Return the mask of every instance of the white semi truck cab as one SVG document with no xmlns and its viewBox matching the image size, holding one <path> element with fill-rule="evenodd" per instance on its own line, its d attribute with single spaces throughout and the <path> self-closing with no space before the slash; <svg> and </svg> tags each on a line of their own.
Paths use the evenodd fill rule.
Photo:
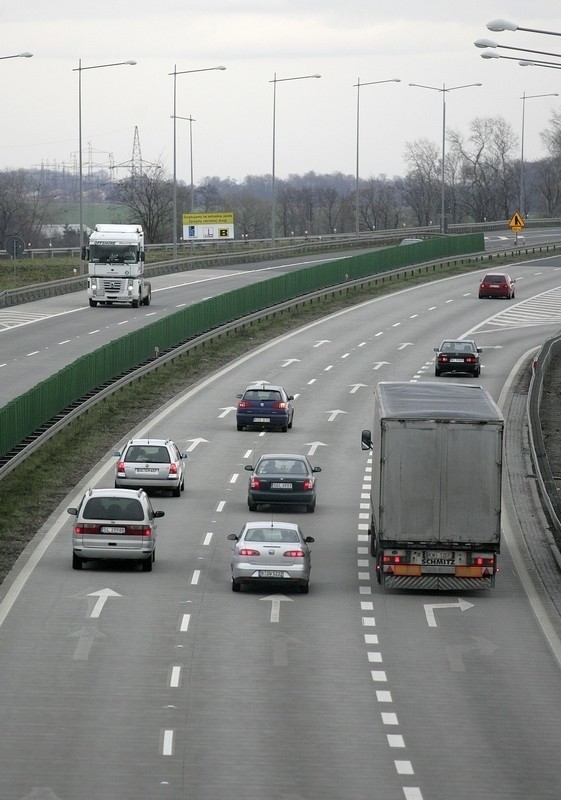
<svg viewBox="0 0 561 800">
<path fill-rule="evenodd" d="M 109 305 L 126 303 L 136 308 L 140 305 L 149 305 L 151 300 L 151 284 L 144 279 L 144 264 L 145 260 L 144 235 L 141 225 L 121 225 L 97 224 L 91 234 L 88 246 L 83 249 L 82 259 L 88 262 L 88 283 L 87 290 L 90 306 L 95 307 L 99 304 Z"/>
</svg>

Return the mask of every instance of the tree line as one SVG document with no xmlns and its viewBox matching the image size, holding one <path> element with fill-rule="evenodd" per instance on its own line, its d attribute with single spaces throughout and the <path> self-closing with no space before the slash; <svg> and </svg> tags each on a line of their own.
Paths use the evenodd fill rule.
<svg viewBox="0 0 561 800">
<path fill-rule="evenodd" d="M 425 138 L 406 143 L 404 158 L 406 173 L 404 177 L 380 176 L 360 179 L 357 186 L 356 176 L 339 173 L 294 175 L 275 180 L 276 232 L 278 237 L 353 233 L 358 231 L 371 231 L 440 224 L 442 201 L 442 153 L 439 145 Z M 517 210 L 525 217 L 561 217 L 561 111 L 553 111 L 548 128 L 540 135 L 546 155 L 540 160 L 521 163 L 519 138 L 502 116 L 473 119 L 467 136 L 453 129 L 447 132 L 444 171 L 445 224 L 506 220 Z M 9 236 L 20 235 L 30 246 L 76 246 L 79 236 L 75 225 L 69 225 L 56 237 L 45 233 L 47 224 L 55 221 L 58 202 L 79 202 L 78 176 L 51 170 L 22 170 L 0 170 L 0 247 Z M 122 180 L 113 180 L 103 169 L 83 176 L 83 204 L 103 202 L 119 206 L 131 222 L 142 223 L 148 243 L 165 243 L 173 241 L 173 180 L 159 164 L 144 170 L 137 168 Z M 247 176 L 242 182 L 216 177 L 206 177 L 192 188 L 179 180 L 177 184 L 177 230 L 180 237 L 182 214 L 192 209 L 197 212 L 229 211 L 234 213 L 236 238 L 266 239 L 271 237 L 272 175 Z"/>
</svg>

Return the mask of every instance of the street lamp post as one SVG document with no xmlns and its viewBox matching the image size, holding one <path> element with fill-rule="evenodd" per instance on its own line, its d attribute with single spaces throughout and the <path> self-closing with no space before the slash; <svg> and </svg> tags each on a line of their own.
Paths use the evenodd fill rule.
<svg viewBox="0 0 561 800">
<path fill-rule="evenodd" d="M 181 116 L 177 116 L 178 120 L 179 119 L 185 120 L 189 122 L 189 138 L 190 160 L 190 210 L 192 214 L 194 210 L 194 184 L 193 161 L 193 150 L 192 127 L 192 123 L 196 121 L 192 116 L 186 117 Z"/>
<path fill-rule="evenodd" d="M 357 88 L 356 126 L 356 186 L 355 209 L 355 225 L 356 235 L 358 238 L 360 229 L 359 216 L 360 199 L 359 184 L 359 159 L 360 149 L 359 145 L 360 111 L 360 87 L 365 86 L 394 82 L 401 82 L 401 79 L 396 78 L 377 81 L 373 81 L 361 83 L 360 78 L 358 78 L 354 88 Z"/>
<path fill-rule="evenodd" d="M 522 102 L 522 117 L 521 140 L 521 152 L 520 173 L 519 204 L 520 214 L 525 218 L 525 205 L 526 201 L 525 190 L 524 161 L 524 146 L 525 124 L 525 104 L 527 99 L 531 99 L 543 97 L 559 96 L 559 93 L 551 93 L 535 95 L 527 95 L 523 91 Z"/>
<path fill-rule="evenodd" d="M 173 222 L 172 226 L 173 242 L 173 259 L 176 260 L 178 255 L 177 250 L 178 245 L 177 238 L 177 129 L 176 123 L 177 117 L 177 75 L 220 70 L 226 70 L 226 66 L 220 66 L 188 70 L 178 71 L 175 64 L 173 73 L 168 73 L 173 76 L 173 140 Z"/>
<path fill-rule="evenodd" d="M 275 72 L 273 80 L 268 81 L 274 85 L 273 96 L 273 111 L 272 134 L 272 167 L 271 222 L 271 244 L 273 245 L 276 239 L 276 197 L 275 174 L 276 138 L 276 87 L 278 82 L 282 82 L 307 79 L 312 78 L 319 78 L 322 76 L 318 74 L 291 77 L 278 79 Z"/>
<path fill-rule="evenodd" d="M 550 62 L 546 61 L 531 59 L 521 59 L 520 57 L 502 56 L 490 49 L 484 51 L 480 54 L 483 59 L 500 59 L 517 61 L 519 65 L 524 67 L 529 66 L 537 66 L 557 69 L 561 68 L 561 63 Z"/>
<path fill-rule="evenodd" d="M 444 83 L 442 88 L 438 87 L 422 85 L 410 82 L 409 86 L 434 90 L 442 93 L 442 154 L 441 177 L 441 212 L 440 231 L 443 235 L 446 229 L 445 224 L 445 152 L 446 130 L 446 93 L 460 89 L 474 87 L 481 87 L 482 83 L 474 83 L 447 88 Z"/>
<path fill-rule="evenodd" d="M 84 67 L 80 58 L 79 60 L 79 67 L 72 70 L 78 72 L 78 96 L 79 118 L 78 124 L 79 130 L 79 273 L 82 274 L 82 253 L 84 241 L 83 230 L 83 168 L 82 145 L 82 71 L 124 65 L 136 65 L 137 62 L 133 60 L 95 65 Z"/>
</svg>

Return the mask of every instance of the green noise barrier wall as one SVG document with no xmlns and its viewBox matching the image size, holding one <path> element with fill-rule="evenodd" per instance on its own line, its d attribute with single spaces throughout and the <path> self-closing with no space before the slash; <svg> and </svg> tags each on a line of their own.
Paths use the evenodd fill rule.
<svg viewBox="0 0 561 800">
<path fill-rule="evenodd" d="M 413 245 L 398 246 L 323 263 L 282 275 L 202 301 L 155 322 L 134 333 L 126 335 L 77 360 L 0 409 L 0 457 L 70 405 L 99 386 L 152 358 L 157 347 L 162 352 L 229 322 L 297 297 L 342 283 L 425 262 L 484 251 L 483 233 L 426 240 Z"/>
</svg>

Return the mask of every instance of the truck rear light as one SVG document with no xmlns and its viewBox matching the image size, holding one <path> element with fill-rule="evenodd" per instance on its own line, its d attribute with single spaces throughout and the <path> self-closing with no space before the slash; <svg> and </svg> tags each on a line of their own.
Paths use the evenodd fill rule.
<svg viewBox="0 0 561 800">
<path fill-rule="evenodd" d="M 238 551 L 239 556 L 246 556 L 255 557 L 260 556 L 260 551 L 249 548 L 243 548 Z"/>
<path fill-rule="evenodd" d="M 305 554 L 302 550 L 290 550 L 283 553 L 284 558 L 285 557 L 292 558 L 304 558 Z"/>
<path fill-rule="evenodd" d="M 491 566 L 491 567 L 495 565 L 496 560 L 494 555 L 472 555 L 472 564 L 476 566 Z"/>
<path fill-rule="evenodd" d="M 397 564 L 401 564 L 405 562 L 404 556 L 398 555 L 393 555 L 395 554 L 390 555 L 384 554 L 382 560 L 385 565 Z"/>
<path fill-rule="evenodd" d="M 250 482 L 250 488 L 253 489 L 260 489 L 261 487 L 259 479 L 255 477 L 251 477 Z"/>
</svg>

